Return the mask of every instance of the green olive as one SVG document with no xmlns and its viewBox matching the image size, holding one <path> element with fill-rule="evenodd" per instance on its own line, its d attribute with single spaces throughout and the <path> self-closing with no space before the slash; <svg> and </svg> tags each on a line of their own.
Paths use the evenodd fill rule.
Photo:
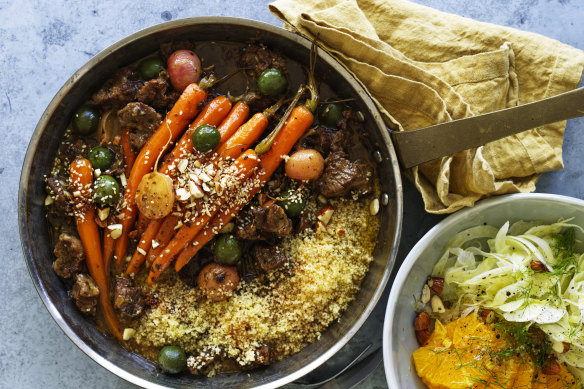
<svg viewBox="0 0 584 389">
<path fill-rule="evenodd" d="M 94 181 L 93 188 L 93 198 L 94 202 L 100 206 L 111 206 L 115 205 L 118 201 L 121 193 L 119 184 L 112 176 L 106 175 L 101 175 Z"/>
<path fill-rule="evenodd" d="M 300 215 L 306 206 L 306 200 L 301 193 L 291 189 L 282 192 L 279 197 L 283 200 L 277 201 L 277 204 L 284 209 L 284 210 L 289 217 L 296 217 Z"/>
<path fill-rule="evenodd" d="M 277 95 L 285 91 L 287 87 L 287 81 L 285 77 L 280 70 L 273 68 L 268 68 L 262 72 L 258 78 L 257 83 L 258 88 L 259 92 L 263 95 L 270 96 Z"/>
<path fill-rule="evenodd" d="M 152 57 L 144 60 L 138 65 L 138 69 L 142 78 L 145 80 L 153 79 L 158 77 L 160 73 L 164 68 L 164 63 L 160 58 L 156 57 Z"/>
<path fill-rule="evenodd" d="M 95 108 L 90 106 L 84 105 L 77 109 L 74 114 L 72 122 L 74 130 L 79 134 L 84 135 L 88 135 L 94 132 L 98 127 L 100 119 L 99 111 Z"/>
<path fill-rule="evenodd" d="M 220 140 L 221 136 L 219 132 L 215 126 L 205 124 L 196 128 L 192 138 L 193 145 L 195 149 L 201 152 L 207 152 L 213 150 L 218 144 Z"/>
<path fill-rule="evenodd" d="M 216 240 L 214 247 L 214 256 L 217 263 L 224 265 L 234 265 L 238 262 L 242 255 L 242 249 L 241 244 L 238 239 L 231 235 L 222 235 Z"/>
<path fill-rule="evenodd" d="M 158 363 L 160 368 L 165 372 L 172 374 L 177 374 L 181 372 L 186 368 L 187 364 L 187 359 L 186 354 L 182 348 L 178 346 L 166 346 L 161 349 L 158 355 Z"/>
<path fill-rule="evenodd" d="M 113 164 L 114 160 L 114 153 L 108 148 L 99 146 L 92 149 L 88 154 L 88 158 L 91 163 L 93 168 L 96 169 L 105 170 L 109 168 Z"/>
<path fill-rule="evenodd" d="M 330 103 L 332 104 L 327 104 L 324 108 L 320 113 L 320 118 L 323 124 L 330 127 L 336 127 L 338 122 L 342 118 L 343 106 L 338 103 Z"/>
</svg>

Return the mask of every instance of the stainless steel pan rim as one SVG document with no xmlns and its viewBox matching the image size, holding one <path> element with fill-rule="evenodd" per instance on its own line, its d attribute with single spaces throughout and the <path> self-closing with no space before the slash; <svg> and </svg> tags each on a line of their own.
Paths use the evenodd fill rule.
<svg viewBox="0 0 584 389">
<path fill-rule="evenodd" d="M 104 61 L 123 57 L 125 47 L 132 46 L 135 53 L 140 50 L 134 47 L 147 39 L 160 40 L 163 35 L 202 25 L 239 29 L 248 29 L 280 39 L 285 39 L 294 47 L 302 46 L 307 56 L 311 43 L 301 36 L 271 25 L 251 20 L 225 17 L 198 17 L 172 21 L 148 28 L 131 35 L 105 49 L 80 68 L 61 88 L 42 115 L 34 131 L 25 156 L 19 186 L 19 227 L 23 251 L 29 272 L 38 293 L 50 314 L 65 333 L 81 350 L 107 370 L 134 384 L 149 388 L 188 387 L 182 381 L 177 383 L 165 381 L 163 385 L 131 373 L 112 360 L 121 346 L 97 332 L 76 326 L 75 318 L 71 319 L 59 300 L 67 298 L 52 286 L 54 276 L 47 273 L 41 257 L 46 261 L 49 254 L 43 244 L 45 237 L 38 237 L 46 227 L 46 221 L 39 221 L 39 212 L 43 213 L 42 183 L 34 180 L 39 178 L 39 169 L 48 171 L 47 166 L 41 166 L 34 158 L 42 153 L 48 139 L 60 138 L 61 134 L 47 134 L 45 130 L 56 120 L 68 120 L 54 117 L 72 109 L 66 107 L 71 94 L 81 95 L 75 88 L 78 83 L 92 74 L 97 66 L 105 66 Z M 385 230 L 380 232 L 374 261 L 371 265 L 369 278 L 375 277 L 376 282 L 367 301 L 354 301 L 341 317 L 345 318 L 353 306 L 358 305 L 359 315 L 348 329 L 338 330 L 336 322 L 333 326 L 339 335 L 327 334 L 334 330 L 329 327 L 322 337 L 333 336 L 334 343 L 323 351 L 311 350 L 309 362 L 280 377 L 276 375 L 261 377 L 262 372 L 251 372 L 251 378 L 242 375 L 233 382 L 242 387 L 274 388 L 298 379 L 319 366 L 343 347 L 360 328 L 374 308 L 387 283 L 396 257 L 402 225 L 402 187 L 397 158 L 384 124 L 372 100 L 357 80 L 332 57 L 320 49 L 319 61 L 342 77 L 351 89 L 356 92 L 368 115 L 368 123 L 376 127 L 368 132 L 374 137 L 374 145 L 381 154 L 381 161 L 377 168 L 380 174 L 386 174 L 387 178 L 380 176 L 382 190 L 388 194 L 389 204 L 382 208 L 382 226 Z M 189 384 L 204 387 L 212 387 L 218 385 L 211 380 L 190 378 Z M 148 361 L 135 357 L 137 365 L 148 367 Z M 286 362 L 295 356 L 291 356 L 275 364 L 287 368 Z M 319 343 L 325 341 L 319 340 L 308 346 L 299 354 Z M 49 276 L 52 282 L 43 282 Z M 162 380 L 165 376 L 153 377 Z M 134 55 L 133 61 L 141 57 Z M 360 291 L 356 300 L 364 293 Z M 148 49 L 142 55 L 148 54 Z"/>
</svg>

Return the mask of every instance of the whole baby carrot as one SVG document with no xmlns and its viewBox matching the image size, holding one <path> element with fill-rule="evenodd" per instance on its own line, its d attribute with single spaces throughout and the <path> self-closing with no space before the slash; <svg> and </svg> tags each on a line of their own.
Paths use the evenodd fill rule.
<svg viewBox="0 0 584 389">
<path fill-rule="evenodd" d="M 74 212 L 77 229 L 83 245 L 86 256 L 86 263 L 90 274 L 99 289 L 99 303 L 100 309 L 104 316 L 108 328 L 118 340 L 122 341 L 122 335 L 119 323 L 113 309 L 109 296 L 109 286 L 102 256 L 99 231 L 98 227 L 95 221 L 95 209 L 91 200 L 91 189 L 93 178 L 93 171 L 91 163 L 86 158 L 78 158 L 70 165 L 70 179 L 75 199 L 76 199 Z"/>
</svg>

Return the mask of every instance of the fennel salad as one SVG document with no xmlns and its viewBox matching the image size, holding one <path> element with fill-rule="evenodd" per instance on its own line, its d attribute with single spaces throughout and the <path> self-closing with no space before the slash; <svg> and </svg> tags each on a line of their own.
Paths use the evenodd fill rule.
<svg viewBox="0 0 584 389">
<path fill-rule="evenodd" d="M 545 333 L 559 361 L 579 370 L 580 376 L 584 375 L 584 310 L 584 254 L 576 251 L 576 230 L 584 231 L 580 226 L 571 223 L 572 218 L 551 224 L 542 224 L 535 222 L 506 223 L 499 228 L 489 225 L 479 225 L 460 232 L 451 239 L 444 253 L 432 270 L 432 279 L 444 279 L 444 286 L 441 295 L 445 308 L 438 317 L 443 321 L 487 309 L 493 311 L 507 321 L 514 323 L 524 323 L 526 327 L 539 329 Z"/>
</svg>

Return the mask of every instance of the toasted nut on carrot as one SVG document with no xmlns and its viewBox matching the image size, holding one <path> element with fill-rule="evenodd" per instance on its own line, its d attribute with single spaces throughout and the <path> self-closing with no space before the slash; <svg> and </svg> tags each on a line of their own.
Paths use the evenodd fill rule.
<svg viewBox="0 0 584 389">
<path fill-rule="evenodd" d="M 443 302 L 440 296 L 436 295 L 433 295 L 431 299 L 431 303 L 432 311 L 435 313 L 444 313 L 446 310 Z"/>
<path fill-rule="evenodd" d="M 440 296 L 442 292 L 444 287 L 444 280 L 443 278 L 435 277 L 431 277 L 428 281 L 428 285 L 432 291 L 433 291 Z"/>
<path fill-rule="evenodd" d="M 416 331 L 415 330 L 415 334 L 419 344 L 422 346 L 426 345 L 430 337 L 430 332 L 427 328 L 426 330 Z"/>
<path fill-rule="evenodd" d="M 430 325 L 430 317 L 428 313 L 424 312 L 420 312 L 416 317 L 414 320 L 414 327 L 416 331 L 420 331 L 429 329 Z"/>
<path fill-rule="evenodd" d="M 542 371 L 543 373 L 549 375 L 556 375 L 560 373 L 561 369 L 560 365 L 556 359 L 551 359 L 543 366 Z"/>
<path fill-rule="evenodd" d="M 485 310 L 481 311 L 479 316 L 486 324 L 490 324 L 494 322 L 495 320 L 495 315 L 494 311 L 490 310 Z"/>
<path fill-rule="evenodd" d="M 538 272 L 547 272 L 548 270 L 544 263 L 540 261 L 534 260 L 532 260 L 530 264 L 531 269 Z"/>
<path fill-rule="evenodd" d="M 429 287 L 428 284 L 424 284 L 424 286 L 423 286 L 420 299 L 423 304 L 426 304 L 430 302 L 431 296 L 431 292 Z"/>
</svg>

